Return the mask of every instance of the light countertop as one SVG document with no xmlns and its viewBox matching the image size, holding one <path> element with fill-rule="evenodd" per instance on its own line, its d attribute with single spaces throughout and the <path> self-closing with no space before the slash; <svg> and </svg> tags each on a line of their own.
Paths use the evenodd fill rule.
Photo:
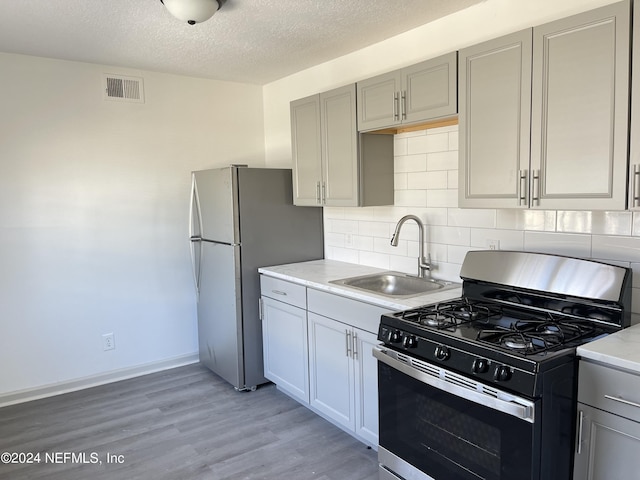
<svg viewBox="0 0 640 480">
<path fill-rule="evenodd" d="M 583 358 L 592 360 L 640 374 L 640 323 L 582 346 L 578 347 L 577 354 Z"/>
<path fill-rule="evenodd" d="M 387 271 L 386 270 L 378 268 L 325 259 L 277 266 L 258 268 L 260 273 L 306 286 L 312 288 L 329 292 L 382 307 L 387 307 L 392 311 L 403 310 L 427 304 L 435 303 L 461 296 L 461 287 L 440 291 L 432 292 L 416 296 L 401 298 L 395 298 L 379 295 L 348 287 L 329 283 L 334 280 Z"/>
</svg>

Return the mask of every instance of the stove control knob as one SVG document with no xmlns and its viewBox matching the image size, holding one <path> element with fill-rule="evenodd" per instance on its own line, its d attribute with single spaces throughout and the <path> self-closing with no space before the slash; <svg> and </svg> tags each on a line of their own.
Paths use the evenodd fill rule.
<svg viewBox="0 0 640 480">
<path fill-rule="evenodd" d="M 502 365 L 499 365 L 495 368 L 493 377 L 495 381 L 497 381 L 501 382 L 509 380 L 511 377 L 511 373 L 510 369 L 506 366 Z"/>
<path fill-rule="evenodd" d="M 446 346 L 440 345 L 438 346 L 437 346 L 434 353 L 436 358 L 437 359 L 442 361 L 447 360 L 450 356 L 450 352 L 449 350 Z"/>
<path fill-rule="evenodd" d="M 411 335 L 409 336 L 405 336 L 402 341 L 402 345 L 406 348 L 416 348 L 417 346 L 417 340 L 415 336 Z"/>
<path fill-rule="evenodd" d="M 473 360 L 472 367 L 472 372 L 476 374 L 483 373 L 487 372 L 489 367 L 488 362 L 486 359 L 481 358 L 477 358 Z"/>
<path fill-rule="evenodd" d="M 390 343 L 400 343 L 402 339 L 401 331 L 397 330 L 392 330 L 394 331 L 390 331 L 388 335 L 388 339 Z"/>
</svg>

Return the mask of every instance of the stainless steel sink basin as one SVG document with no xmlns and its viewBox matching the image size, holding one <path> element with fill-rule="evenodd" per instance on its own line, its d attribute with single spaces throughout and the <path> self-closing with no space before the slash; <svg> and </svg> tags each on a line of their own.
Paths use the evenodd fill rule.
<svg viewBox="0 0 640 480">
<path fill-rule="evenodd" d="M 431 279 L 424 279 L 397 272 L 383 272 L 372 274 L 336 280 L 329 282 L 337 285 L 341 285 L 366 291 L 377 294 L 393 297 L 403 297 L 416 296 L 434 291 L 438 291 L 459 287 L 457 283 Z"/>
</svg>

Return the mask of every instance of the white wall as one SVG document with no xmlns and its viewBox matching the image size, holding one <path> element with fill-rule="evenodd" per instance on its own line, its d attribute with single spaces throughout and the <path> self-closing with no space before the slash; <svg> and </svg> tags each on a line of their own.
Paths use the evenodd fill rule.
<svg viewBox="0 0 640 480">
<path fill-rule="evenodd" d="M 263 104 L 261 87 L 0 53 L 0 353 L 0 395 L 193 355 L 197 352 L 195 300 L 187 239 L 190 179 L 190 171 L 235 163 L 264 166 Z M 121 103 L 102 99 L 102 73 L 115 73 L 144 77 L 145 104 Z M 117 349 L 103 352 L 101 335 L 113 331 Z"/>
</svg>

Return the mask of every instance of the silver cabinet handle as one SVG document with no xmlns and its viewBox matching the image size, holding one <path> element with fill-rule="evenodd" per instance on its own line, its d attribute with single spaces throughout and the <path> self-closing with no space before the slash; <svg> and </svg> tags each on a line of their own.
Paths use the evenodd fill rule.
<svg viewBox="0 0 640 480">
<path fill-rule="evenodd" d="M 326 204 L 326 184 L 323 180 L 322 185 L 321 193 L 322 191 L 321 198 L 321 204 L 324 205 Z"/>
<path fill-rule="evenodd" d="M 540 170 L 534 170 L 533 173 L 532 197 L 532 206 L 539 206 L 540 202 Z"/>
<path fill-rule="evenodd" d="M 273 293 L 278 295 L 287 296 L 287 293 L 283 291 L 277 290 L 272 290 L 272 294 Z"/>
<path fill-rule="evenodd" d="M 632 207 L 636 207 L 640 206 L 640 164 L 633 164 L 633 181 L 632 190 L 633 194 L 632 203 Z"/>
<path fill-rule="evenodd" d="M 393 108 L 394 116 L 394 120 L 397 121 L 399 120 L 399 93 L 395 91 L 394 96 L 394 103 Z"/>
<path fill-rule="evenodd" d="M 407 98 L 406 95 L 406 91 L 403 91 L 401 95 L 401 110 L 402 118 L 403 120 L 407 118 L 406 107 Z"/>
<path fill-rule="evenodd" d="M 345 330 L 346 340 L 346 356 L 349 357 L 351 356 L 351 334 L 349 330 L 347 329 Z"/>
<path fill-rule="evenodd" d="M 624 399 L 620 397 L 616 397 L 609 395 L 604 395 L 604 398 L 631 406 L 638 408 L 640 408 L 640 403 L 635 402 L 627 400 Z"/>
<path fill-rule="evenodd" d="M 519 177 L 519 190 L 518 197 L 519 205 L 522 206 L 522 205 L 527 206 L 527 170 L 520 170 Z"/>
<path fill-rule="evenodd" d="M 261 298 L 259 298 L 258 303 L 259 303 L 258 308 L 259 306 L 259 320 L 261 320 L 261 322 L 264 318 L 263 311 L 263 299 Z"/>
<path fill-rule="evenodd" d="M 357 341 L 357 333 L 355 332 L 353 332 L 353 358 L 356 359 L 358 358 Z"/>
<path fill-rule="evenodd" d="M 322 204 L 321 196 L 321 192 L 320 181 L 318 181 L 316 187 L 316 198 L 317 204 Z"/>
<path fill-rule="evenodd" d="M 579 412 L 578 428 L 577 439 L 576 444 L 577 442 L 577 454 L 579 455 L 581 454 L 582 446 L 583 427 L 584 419 L 584 413 L 581 409 Z"/>
</svg>

